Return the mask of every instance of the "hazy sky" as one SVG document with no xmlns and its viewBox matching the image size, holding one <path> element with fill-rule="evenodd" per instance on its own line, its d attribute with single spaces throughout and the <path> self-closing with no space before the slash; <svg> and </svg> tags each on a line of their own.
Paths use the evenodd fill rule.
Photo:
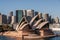
<svg viewBox="0 0 60 40">
<path fill-rule="evenodd" d="M 49 13 L 49 14 L 53 16 L 51 17 L 56 17 L 56 16 L 60 17 L 60 0 L 0 0 L 0 12 L 4 14 L 8 14 L 10 11 L 14 11 L 15 13 L 15 10 L 20 9 L 35 9 L 33 10 L 38 11 L 44 13 Z"/>
</svg>

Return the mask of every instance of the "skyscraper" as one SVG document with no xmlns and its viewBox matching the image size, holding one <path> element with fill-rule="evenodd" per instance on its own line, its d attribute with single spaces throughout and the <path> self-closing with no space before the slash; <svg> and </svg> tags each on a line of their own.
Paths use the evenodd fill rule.
<svg viewBox="0 0 60 40">
<path fill-rule="evenodd" d="M 36 15 L 34 16 L 39 15 L 36 19 L 37 20 L 42 18 L 42 13 L 36 11 L 34 14 Z"/>
<path fill-rule="evenodd" d="M 23 10 L 23 16 L 25 16 L 26 18 L 27 14 L 27 10 Z"/>
<path fill-rule="evenodd" d="M 10 24 L 11 22 L 11 16 L 7 16 L 7 23 Z"/>
<path fill-rule="evenodd" d="M 12 11 L 8 14 L 7 23 L 10 24 L 11 23 L 13 14 L 13 11 Z"/>
<path fill-rule="evenodd" d="M 59 23 L 59 18 L 57 17 L 54 19 L 55 23 Z"/>
<path fill-rule="evenodd" d="M 23 10 L 16 10 L 16 21 L 17 23 L 20 22 L 20 21 L 23 16 Z"/>
<path fill-rule="evenodd" d="M 34 15 L 34 10 L 27 10 L 27 16 L 33 17 Z"/>
<path fill-rule="evenodd" d="M 38 14 L 37 10 L 34 14 L 34 16 L 38 15 Z"/>
<path fill-rule="evenodd" d="M 45 21 L 49 21 L 49 14 L 47 13 L 46 12 L 43 16 L 43 18 Z"/>
<path fill-rule="evenodd" d="M 13 16 L 13 11 L 11 11 L 8 16 Z"/>
<path fill-rule="evenodd" d="M 38 12 L 39 16 L 39 18 L 42 18 L 42 13 Z"/>
<path fill-rule="evenodd" d="M 0 18 L 0 24 L 7 24 L 7 16 L 3 14 L 3 16 L 1 13 Z"/>
<path fill-rule="evenodd" d="M 27 10 L 27 17 L 26 17 L 28 22 L 32 21 L 31 20 L 34 16 L 34 10 Z"/>
<path fill-rule="evenodd" d="M 12 16 L 11 23 L 12 24 L 16 23 L 16 16 Z"/>
</svg>

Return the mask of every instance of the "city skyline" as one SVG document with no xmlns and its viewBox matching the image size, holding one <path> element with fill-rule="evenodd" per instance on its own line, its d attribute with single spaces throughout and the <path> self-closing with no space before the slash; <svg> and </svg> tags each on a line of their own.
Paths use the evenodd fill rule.
<svg viewBox="0 0 60 40">
<path fill-rule="evenodd" d="M 11 10 L 12 11 L 15 13 L 16 9 L 17 10 L 23 9 L 21 10 L 26 9 L 27 10 L 28 9 L 32 9 L 39 12 L 45 13 L 49 13 L 49 14 L 53 16 L 51 17 L 56 17 L 56 16 L 60 17 L 60 16 L 59 12 L 60 13 L 59 9 L 60 11 L 60 7 L 59 3 L 60 5 L 60 0 L 0 0 L 0 12 L 4 14 L 8 14 Z"/>
</svg>

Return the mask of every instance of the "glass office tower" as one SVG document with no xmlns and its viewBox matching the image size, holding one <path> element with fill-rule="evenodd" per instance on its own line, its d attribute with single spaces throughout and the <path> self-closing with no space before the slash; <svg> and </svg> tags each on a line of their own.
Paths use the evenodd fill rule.
<svg viewBox="0 0 60 40">
<path fill-rule="evenodd" d="M 16 10 L 16 22 L 19 23 L 23 15 L 23 10 Z"/>
</svg>

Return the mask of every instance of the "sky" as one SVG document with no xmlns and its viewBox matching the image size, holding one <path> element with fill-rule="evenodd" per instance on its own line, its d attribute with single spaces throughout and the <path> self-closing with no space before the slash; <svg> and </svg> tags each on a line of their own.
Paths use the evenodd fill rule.
<svg viewBox="0 0 60 40">
<path fill-rule="evenodd" d="M 0 0 L 0 11 L 2 14 L 6 14 L 6 15 L 11 11 L 13 11 L 15 15 L 15 11 L 17 10 L 24 9 L 29 10 L 27 9 L 32 9 L 36 11 L 41 12 L 44 14 L 45 13 L 50 13 L 48 14 L 53 16 L 51 17 L 58 17 L 56 16 L 60 17 L 60 0 Z"/>
</svg>

